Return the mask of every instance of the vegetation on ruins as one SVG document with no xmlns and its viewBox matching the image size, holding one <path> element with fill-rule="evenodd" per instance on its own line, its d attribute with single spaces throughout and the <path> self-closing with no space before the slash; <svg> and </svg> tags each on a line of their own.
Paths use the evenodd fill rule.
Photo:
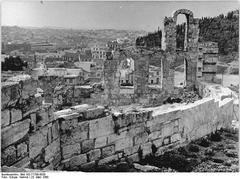
<svg viewBox="0 0 240 179">
<path fill-rule="evenodd" d="M 218 42 L 219 52 L 221 55 L 225 55 L 229 54 L 233 52 L 238 52 L 238 48 L 239 28 L 239 12 L 237 9 L 236 11 L 232 11 L 227 13 L 227 15 L 220 14 L 219 16 L 215 17 L 204 17 L 200 19 L 199 24 L 200 31 L 199 35 L 200 37 L 200 41 L 209 41 Z M 185 23 L 177 26 L 177 48 L 183 48 L 184 43 L 183 43 L 185 27 Z"/>
</svg>

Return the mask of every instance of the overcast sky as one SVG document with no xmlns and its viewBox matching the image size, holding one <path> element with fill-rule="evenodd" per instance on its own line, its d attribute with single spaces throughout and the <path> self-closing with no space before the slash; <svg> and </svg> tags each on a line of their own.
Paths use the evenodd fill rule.
<svg viewBox="0 0 240 179">
<path fill-rule="evenodd" d="M 71 28 L 86 29 L 104 29 L 108 28 L 117 29 L 122 29 L 141 30 L 152 31 L 156 30 L 159 26 L 162 30 L 163 24 L 163 20 L 165 16 L 171 16 L 174 11 L 181 8 L 186 8 L 192 10 L 195 17 L 199 17 L 216 16 L 222 13 L 225 14 L 229 11 L 239 8 L 239 1 L 208 2 L 204 1 L 198 2 L 147 2 L 128 2 L 124 1 L 116 2 L 66 2 L 43 1 L 43 4 L 39 1 L 24 1 L 19 2 L 10 0 L 2 2 L 2 22 L 1 20 L 2 25 L 15 25 L 22 26 L 43 27 L 45 26 Z M 183 17 L 179 16 L 179 21 L 183 21 Z"/>
</svg>

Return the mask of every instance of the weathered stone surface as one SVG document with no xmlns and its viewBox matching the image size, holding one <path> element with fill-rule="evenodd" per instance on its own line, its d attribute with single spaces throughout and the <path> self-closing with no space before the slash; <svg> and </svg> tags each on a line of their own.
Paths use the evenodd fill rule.
<svg viewBox="0 0 240 179">
<path fill-rule="evenodd" d="M 95 119 L 104 114 L 104 112 L 105 108 L 101 106 L 96 107 L 98 108 L 88 109 L 87 110 L 83 112 L 84 119 L 87 120 L 91 119 Z"/>
<path fill-rule="evenodd" d="M 77 156 L 72 157 L 69 161 L 70 168 L 73 168 L 81 165 L 85 163 L 87 163 L 87 158 L 86 154 L 82 154 Z"/>
<path fill-rule="evenodd" d="M 94 149 L 94 140 L 92 139 L 88 140 L 86 140 L 82 142 L 82 153 L 85 153 L 93 149 Z"/>
<path fill-rule="evenodd" d="M 15 108 L 11 109 L 11 123 L 14 123 L 22 119 L 22 111 L 19 109 L 13 109 Z"/>
<path fill-rule="evenodd" d="M 172 135 L 174 132 L 174 123 L 172 122 L 170 122 L 168 123 L 163 126 L 162 135 L 165 137 Z"/>
<path fill-rule="evenodd" d="M 117 161 L 118 159 L 118 155 L 116 154 L 111 156 L 110 156 L 106 158 L 99 160 L 98 165 L 100 166 L 108 163 L 113 161 Z"/>
<path fill-rule="evenodd" d="M 1 156 L 2 160 L 2 166 L 3 164 L 9 166 L 13 163 L 15 162 L 17 157 L 16 156 L 16 148 L 13 146 L 11 146 L 9 147 L 4 150 L 3 151 Z"/>
<path fill-rule="evenodd" d="M 144 133 L 141 133 L 135 136 L 134 139 L 134 145 L 142 144 L 146 142 L 148 138 L 148 134 L 146 132 L 142 132 Z"/>
<path fill-rule="evenodd" d="M 12 166 L 19 168 L 23 167 L 21 168 L 27 168 L 30 163 L 30 158 L 27 156 L 17 162 L 13 164 L 15 165 Z"/>
<path fill-rule="evenodd" d="M 171 137 L 171 142 L 175 142 L 180 140 L 181 138 L 181 136 L 178 132 L 177 134 L 173 134 Z"/>
<path fill-rule="evenodd" d="M 124 155 L 127 156 L 131 155 L 138 152 L 140 146 L 139 145 L 135 145 L 137 146 L 129 147 L 124 149 Z"/>
<path fill-rule="evenodd" d="M 123 150 L 125 148 L 132 147 L 133 145 L 133 139 L 131 138 L 124 138 L 122 139 L 121 139 L 117 141 L 116 140 L 115 146 L 115 150 L 118 151 Z"/>
<path fill-rule="evenodd" d="M 24 121 L 18 122 L 14 124 L 3 129 L 2 128 L 1 135 L 1 147 L 4 148 L 17 141 L 22 138 L 28 133 L 30 124 L 30 119 L 25 119 Z"/>
<path fill-rule="evenodd" d="M 71 157 L 76 154 L 80 154 L 81 152 L 81 148 L 80 143 L 74 143 L 76 144 L 62 146 L 62 153 L 63 159 L 67 159 L 67 158 Z"/>
<path fill-rule="evenodd" d="M 153 143 L 157 148 L 161 146 L 162 146 L 163 140 L 162 138 L 158 139 L 157 139 L 153 141 Z"/>
<path fill-rule="evenodd" d="M 39 153 L 40 154 L 42 149 L 46 147 L 48 143 L 47 140 L 47 136 L 48 128 L 46 125 L 43 129 L 42 127 L 40 131 L 38 131 L 29 137 L 29 157 L 32 158 L 36 157 Z"/>
<path fill-rule="evenodd" d="M 59 124 L 56 120 L 56 122 L 53 122 L 52 129 L 52 134 L 53 140 L 57 139 L 60 135 L 59 130 Z"/>
<path fill-rule="evenodd" d="M 93 170 L 93 172 L 96 164 L 96 163 L 97 162 L 94 161 L 81 165 L 81 169 L 86 170 L 91 170 L 89 171 Z"/>
<path fill-rule="evenodd" d="M 111 116 L 107 116 L 107 117 L 102 118 L 90 121 L 89 124 L 90 122 L 89 130 L 89 134 L 91 139 L 94 138 L 95 138 L 111 134 L 115 133 L 114 132 L 114 124 Z"/>
<path fill-rule="evenodd" d="M 89 123 L 87 122 L 79 122 L 81 123 L 76 123 L 76 125 L 75 127 L 71 127 L 71 130 L 70 128 L 67 130 L 63 130 L 64 134 L 62 134 L 61 139 L 62 143 L 67 144 L 71 144 L 78 143 L 84 140 L 88 139 Z M 62 126 L 61 127 L 62 129 Z"/>
<path fill-rule="evenodd" d="M 52 143 L 52 129 L 51 131 L 52 125 L 49 126 L 48 124 L 48 132 L 47 136 L 48 144 Z M 51 123 L 50 122 L 50 124 L 51 124 Z"/>
<path fill-rule="evenodd" d="M 127 157 L 128 161 L 131 163 L 135 162 L 139 162 L 140 160 L 138 153 L 134 153 L 136 154 L 133 154 Z"/>
<path fill-rule="evenodd" d="M 10 111 L 6 109 L 6 110 L 1 111 L 1 127 L 4 127 L 10 124 Z"/>
<path fill-rule="evenodd" d="M 107 136 L 107 143 L 110 144 L 111 144 L 115 143 L 115 141 L 126 138 L 127 131 L 123 131 L 125 132 L 121 132 L 119 135 L 114 133 L 115 134 L 111 134 Z"/>
<path fill-rule="evenodd" d="M 30 113 L 31 124 L 30 122 L 31 126 L 31 130 L 34 131 L 37 129 L 36 122 L 36 113 L 32 113 L 31 115 Z"/>
<path fill-rule="evenodd" d="M 161 171 L 161 169 L 157 167 L 148 165 L 141 165 L 136 163 L 132 164 L 135 166 L 133 167 L 142 172 L 154 172 Z"/>
<path fill-rule="evenodd" d="M 149 143 L 146 143 L 141 146 L 143 157 L 145 157 L 145 156 L 150 154 L 151 152 L 152 154 L 152 148 L 151 150 L 152 143 L 148 142 Z"/>
<path fill-rule="evenodd" d="M 155 131 L 151 133 L 150 133 L 148 137 L 149 140 L 151 141 L 157 139 L 161 137 L 162 133 L 161 131 Z"/>
<path fill-rule="evenodd" d="M 102 158 L 108 157 L 109 156 L 113 154 L 114 154 L 115 150 L 114 152 L 114 145 L 110 145 L 112 146 L 109 146 L 102 148 Z"/>
<path fill-rule="evenodd" d="M 105 146 L 106 146 L 107 142 L 107 137 L 99 137 L 95 139 L 95 148 L 99 148 Z"/>
<path fill-rule="evenodd" d="M 166 138 L 164 138 L 163 143 L 164 145 L 168 145 L 170 142 L 170 138 L 168 137 Z"/>
<path fill-rule="evenodd" d="M 18 145 L 17 146 L 17 157 L 24 157 L 27 153 L 27 144 L 26 143 L 22 143 Z"/>
<path fill-rule="evenodd" d="M 49 145 L 45 148 L 45 161 L 47 162 L 54 158 L 55 155 L 60 152 L 60 139 L 58 139 L 54 141 Z"/>
<path fill-rule="evenodd" d="M 16 103 L 20 96 L 19 91 L 20 91 L 19 89 L 20 87 L 18 82 L 2 82 L 1 85 L 1 109 L 3 109 L 7 107 L 8 105 Z"/>
<path fill-rule="evenodd" d="M 95 150 L 91 150 L 89 153 L 88 151 L 88 155 L 87 153 L 89 161 L 93 161 L 98 160 L 101 156 L 101 150 L 99 149 L 93 149 Z"/>
</svg>

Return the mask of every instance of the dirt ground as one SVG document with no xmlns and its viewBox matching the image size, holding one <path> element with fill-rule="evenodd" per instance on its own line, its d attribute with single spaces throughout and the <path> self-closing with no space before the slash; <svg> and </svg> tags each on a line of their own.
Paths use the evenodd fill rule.
<svg viewBox="0 0 240 179">
<path fill-rule="evenodd" d="M 239 172 L 238 163 L 239 165 L 238 156 L 238 130 L 226 131 L 227 130 L 222 130 L 215 133 L 195 141 L 191 143 L 184 147 L 180 147 L 171 151 L 166 151 L 163 155 L 159 156 L 148 156 L 143 160 L 138 163 L 143 166 L 147 165 L 149 166 L 153 166 L 154 170 L 148 170 L 149 172 L 153 171 L 158 172 Z M 97 172 L 143 172 L 143 170 L 136 169 L 133 164 L 126 161 L 116 164 L 110 164 L 91 170 Z"/>
</svg>

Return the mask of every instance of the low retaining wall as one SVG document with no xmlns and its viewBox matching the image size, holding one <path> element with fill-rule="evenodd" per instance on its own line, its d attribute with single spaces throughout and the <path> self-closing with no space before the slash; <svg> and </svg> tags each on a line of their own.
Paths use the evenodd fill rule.
<svg viewBox="0 0 240 179">
<path fill-rule="evenodd" d="M 35 169 L 54 170 L 79 170 L 93 167 L 96 165 L 103 165 L 109 162 L 122 160 L 137 161 L 151 153 L 158 155 L 169 149 L 182 145 L 211 133 L 221 128 L 227 128 L 231 126 L 231 121 L 233 118 L 233 100 L 229 97 L 217 99 L 208 97 L 190 104 L 174 104 L 151 108 L 143 108 L 122 113 L 120 112 L 112 112 L 105 108 L 100 106 L 81 105 L 53 113 L 52 105 L 48 104 L 42 105 L 41 98 L 31 86 L 34 82 L 28 77 L 12 79 L 5 83 L 2 83 L 2 116 L 1 120 L 2 136 L 1 140 L 2 160 L 2 165 L 17 167 L 22 167 Z"/>
</svg>

